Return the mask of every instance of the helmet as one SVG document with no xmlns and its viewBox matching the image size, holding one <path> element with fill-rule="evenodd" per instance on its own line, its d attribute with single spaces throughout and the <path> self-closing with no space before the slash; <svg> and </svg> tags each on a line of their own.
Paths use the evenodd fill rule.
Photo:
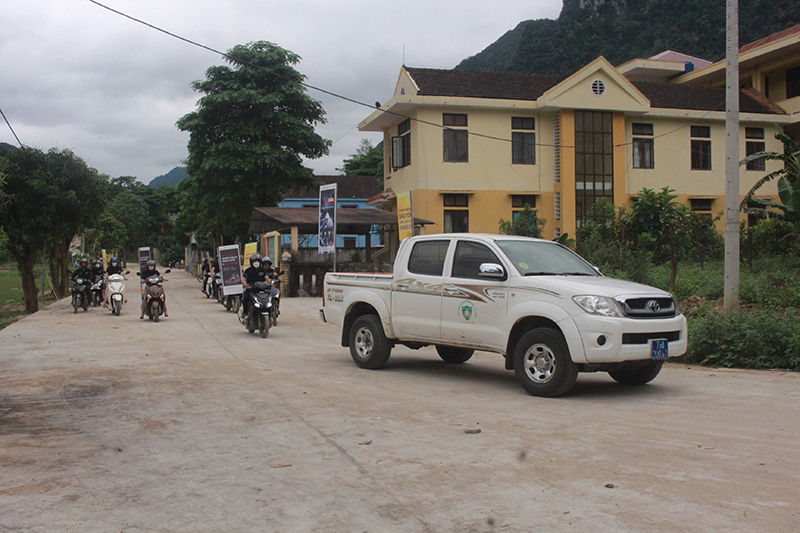
<svg viewBox="0 0 800 533">
<path fill-rule="evenodd" d="M 98 267 L 102 264 L 100 259 L 95 259 L 93 263 L 94 266 Z"/>
<path fill-rule="evenodd" d="M 263 259 L 264 263 L 267 264 L 272 264 L 272 261 L 269 256 L 265 256 Z"/>
<path fill-rule="evenodd" d="M 84 257 L 82 257 L 81 259 L 80 257 L 79 264 L 81 264 L 86 263 L 88 266 L 88 259 Z"/>
<path fill-rule="evenodd" d="M 110 260 L 110 262 L 116 262 L 118 261 L 117 257 L 111 257 Z"/>
<path fill-rule="evenodd" d="M 155 269 L 156 263 L 153 259 L 147 261 L 147 267 L 152 270 Z"/>
<path fill-rule="evenodd" d="M 250 259 L 250 263 L 252 266 L 254 262 L 262 260 L 259 254 L 255 253 L 256 254 L 251 255 Z"/>
</svg>

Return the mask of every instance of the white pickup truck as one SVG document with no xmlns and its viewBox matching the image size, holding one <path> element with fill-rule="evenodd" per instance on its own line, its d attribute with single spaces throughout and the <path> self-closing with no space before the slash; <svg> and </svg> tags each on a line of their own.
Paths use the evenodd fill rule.
<svg viewBox="0 0 800 533">
<path fill-rule="evenodd" d="M 321 318 L 342 328 L 341 346 L 349 347 L 353 359 L 360 368 L 379 369 L 387 363 L 394 344 L 416 348 L 435 344 L 439 356 L 448 363 L 465 363 L 476 349 L 504 354 L 506 369 L 513 370 L 524 389 L 532 395 L 551 397 L 566 394 L 573 386 L 579 372 L 607 371 L 614 380 L 627 385 L 643 385 L 657 376 L 665 359 L 682 355 L 687 349 L 687 324 L 672 295 L 653 287 L 605 277 L 572 250 L 552 241 L 500 235 L 440 234 L 405 239 L 399 249 L 392 274 L 326 273 Z"/>
</svg>

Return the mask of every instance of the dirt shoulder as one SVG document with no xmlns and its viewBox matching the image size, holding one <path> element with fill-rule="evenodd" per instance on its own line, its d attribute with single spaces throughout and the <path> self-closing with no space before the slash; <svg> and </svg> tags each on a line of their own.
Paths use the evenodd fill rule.
<svg viewBox="0 0 800 533">
<path fill-rule="evenodd" d="M 559 531 L 798 531 L 800 522 L 800 375 L 780 372 L 726 371 L 670 364 L 652 384 L 637 389 L 619 386 L 604 374 L 581 375 L 572 394 L 558 400 L 527 396 L 496 354 L 479 353 L 464 365 L 448 366 L 429 348 L 417 351 L 397 347 L 384 371 L 359 370 L 339 343 L 339 330 L 318 320 L 318 299 L 285 299 L 279 325 L 264 339 L 248 334 L 231 313 L 201 295 L 196 281 L 183 273 L 171 273 L 167 288 L 170 316 L 158 324 L 139 320 L 136 302 L 129 302 L 119 318 L 99 307 L 74 315 L 65 299 L 0 331 L 0 529 L 11 531 L 372 531 L 476 532 Z M 128 283 L 129 298 L 138 299 L 134 281 Z"/>
</svg>

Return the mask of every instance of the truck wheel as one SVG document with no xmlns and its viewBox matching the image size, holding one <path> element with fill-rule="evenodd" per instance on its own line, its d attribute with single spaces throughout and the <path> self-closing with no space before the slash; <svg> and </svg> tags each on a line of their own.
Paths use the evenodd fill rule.
<svg viewBox="0 0 800 533">
<path fill-rule="evenodd" d="M 460 364 L 469 360 L 474 353 L 474 349 L 461 348 L 437 345 L 436 350 L 441 359 L 447 363 L 454 364 Z"/>
<path fill-rule="evenodd" d="M 620 384 L 627 385 L 643 385 L 653 380 L 660 372 L 663 365 L 663 361 L 649 361 L 640 365 L 628 365 L 622 366 L 614 370 L 608 372 L 611 377 Z"/>
<path fill-rule="evenodd" d="M 350 352 L 353 360 L 360 368 L 371 369 L 381 369 L 389 359 L 392 347 L 384 332 L 378 316 L 370 314 L 358 317 L 350 329 L 349 342 Z"/>
<path fill-rule="evenodd" d="M 514 369 L 518 380 L 524 389 L 531 395 L 545 397 L 556 397 L 567 393 L 573 386 L 577 378 L 578 367 L 571 359 L 565 339 L 559 331 L 549 328 L 536 328 L 525 334 L 518 343 L 514 353 Z"/>
</svg>

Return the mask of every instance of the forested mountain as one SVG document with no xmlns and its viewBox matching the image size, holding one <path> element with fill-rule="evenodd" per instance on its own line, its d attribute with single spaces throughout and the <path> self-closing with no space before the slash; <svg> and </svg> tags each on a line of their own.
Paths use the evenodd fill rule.
<svg viewBox="0 0 800 533">
<path fill-rule="evenodd" d="M 456 68 L 474 70 L 490 70 L 563 74 L 571 73 L 602 55 L 614 65 L 620 65 L 634 58 L 647 58 L 667 49 L 716 62 L 725 56 L 726 0 L 565 0 L 558 20 L 545 19 L 524 21 L 478 54 L 462 61 Z M 800 23 L 800 0 L 739 0 L 739 43 L 745 44 Z"/>
<path fill-rule="evenodd" d="M 149 187 L 156 187 L 176 185 L 177 184 L 186 177 L 186 167 L 179 166 L 174 168 L 166 174 L 152 179 L 149 183 Z"/>
</svg>

